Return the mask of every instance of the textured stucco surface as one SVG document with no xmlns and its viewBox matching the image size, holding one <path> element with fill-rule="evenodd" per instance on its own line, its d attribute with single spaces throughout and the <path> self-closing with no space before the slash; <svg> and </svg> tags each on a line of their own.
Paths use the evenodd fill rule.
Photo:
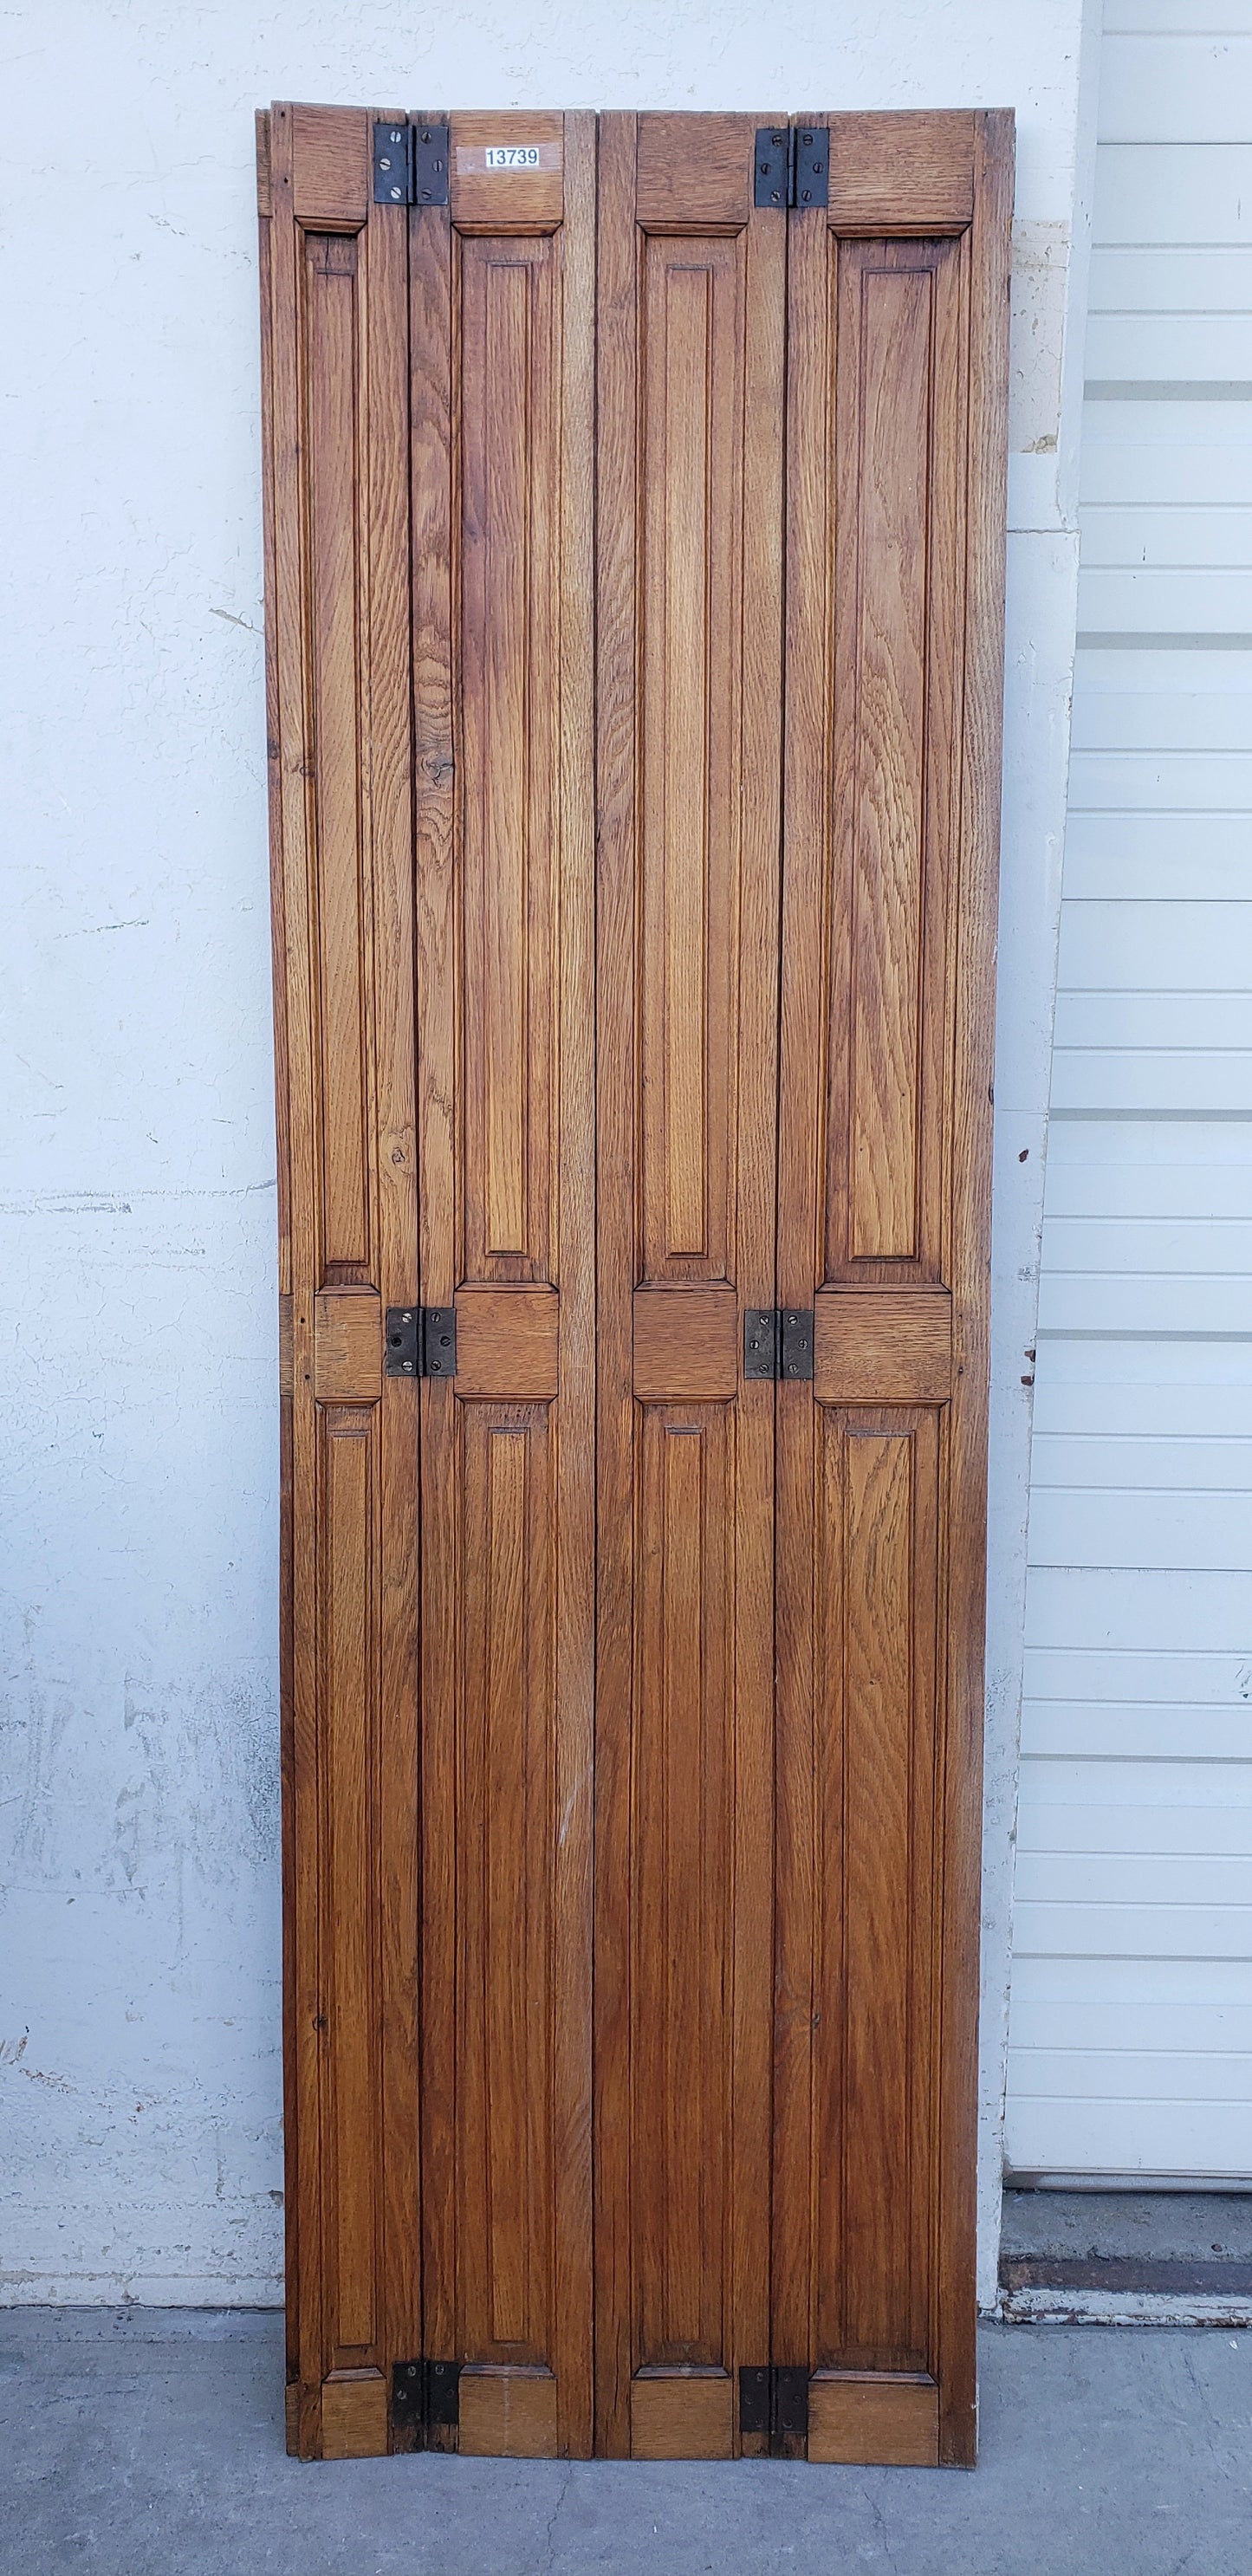
<svg viewBox="0 0 1252 2576">
<path fill-rule="evenodd" d="M 135 0 L 42 0 L 4 14 L 3 480 L 12 518 L 0 705 L 8 850 L 4 943 L 0 1318 L 8 1394 L 2 1660 L 0 2075 L 3 2276 L 10 2299 L 249 2301 L 278 2295 L 280 2258 L 273 1183 L 263 739 L 252 110 L 274 96 L 367 102 L 742 107 L 1012 104 L 1020 117 L 997 1231 L 997 1401 L 992 1473 L 985 2172 L 995 2208 L 1029 1393 L 1021 1384 L 1033 1320 L 1076 565 L 1062 401 L 1074 320 L 1070 252 L 1078 174 L 1082 0 L 848 0 L 844 3 L 506 0 L 427 13 L 380 0 L 144 7 Z"/>
</svg>

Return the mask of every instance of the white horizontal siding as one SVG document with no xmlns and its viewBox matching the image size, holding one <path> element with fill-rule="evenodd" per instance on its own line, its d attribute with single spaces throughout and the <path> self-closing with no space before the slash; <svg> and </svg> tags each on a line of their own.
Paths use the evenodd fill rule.
<svg viewBox="0 0 1252 2576">
<path fill-rule="evenodd" d="M 1249 878 L 1249 823 L 1245 814 L 1165 815 L 1138 813 L 1129 816 L 1105 810 L 1083 813 L 1070 810 L 1066 836 L 1065 879 L 1067 909 L 1083 900 L 1124 901 L 1132 896 L 1166 905 L 1188 900 L 1198 902 L 1237 902 Z"/>
<path fill-rule="evenodd" d="M 1252 491 L 1252 0 L 1106 0 L 1083 459 L 1083 558 L 1038 1344 L 1006 2148 L 1010 2167 L 1039 2172 L 1252 2174 Z"/>
<path fill-rule="evenodd" d="M 1143 143 L 1103 142 L 1098 150 L 1093 231 L 1100 245 L 1183 247 L 1209 245 L 1236 248 L 1252 244 L 1252 144 L 1245 138 L 1237 141 L 1162 143 L 1150 149 Z"/>
<path fill-rule="evenodd" d="M 1101 58 L 1100 129 L 1104 143 L 1247 143 L 1249 122 L 1248 101 L 1252 94 L 1252 33 L 1189 31 L 1177 25 L 1160 33 L 1106 29 Z M 1191 13 L 1196 20 L 1209 15 L 1201 0 Z"/>
</svg>

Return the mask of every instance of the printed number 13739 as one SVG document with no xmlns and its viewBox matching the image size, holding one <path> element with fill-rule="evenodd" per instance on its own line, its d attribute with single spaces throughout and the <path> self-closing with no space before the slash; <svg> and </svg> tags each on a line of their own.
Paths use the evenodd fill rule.
<svg viewBox="0 0 1252 2576">
<path fill-rule="evenodd" d="M 534 169 L 539 167 L 539 147 L 535 145 L 525 146 L 511 145 L 486 148 L 486 167 L 490 170 L 521 169 Z"/>
</svg>

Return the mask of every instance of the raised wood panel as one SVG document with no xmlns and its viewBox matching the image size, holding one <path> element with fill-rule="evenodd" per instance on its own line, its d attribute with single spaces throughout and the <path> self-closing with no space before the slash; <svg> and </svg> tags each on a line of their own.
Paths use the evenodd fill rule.
<svg viewBox="0 0 1252 2576">
<path fill-rule="evenodd" d="M 458 1952 L 457 2106 L 459 2193 L 468 2216 L 460 2244 L 461 2339 L 476 2359 L 550 2364 L 553 2336 L 552 1862 L 558 1823 L 553 1806 L 555 1558 L 553 1451 L 546 1407 L 459 1405 L 462 1495 L 462 1654 L 458 1762 Z"/>
<path fill-rule="evenodd" d="M 742 372 L 746 255 L 743 240 L 687 238 L 643 243 L 643 570 L 647 605 L 642 643 L 641 824 L 643 1163 L 643 1273 L 647 1280 L 728 1276 L 733 1176 L 732 1103 L 736 1077 L 733 944 L 741 811 L 737 766 L 742 682 Z"/>
<path fill-rule="evenodd" d="M 322 1095 L 320 1127 L 324 1270 L 341 1276 L 367 1272 L 370 1263 L 369 1118 L 365 992 L 366 971 L 359 728 L 360 510 L 364 490 L 359 435 L 361 412 L 360 252 L 355 238 L 308 233 L 303 237 L 305 320 L 305 402 L 309 495 L 309 650 L 315 811 L 318 1047 Z"/>
<path fill-rule="evenodd" d="M 329 2376 L 321 2391 L 321 2455 L 326 2461 L 385 2455 L 389 2447 L 388 2384 L 382 2373 L 372 2371 Z"/>
<path fill-rule="evenodd" d="M 752 205 L 755 124 L 745 116 L 673 114 L 654 114 L 638 119 L 635 209 L 638 223 L 647 231 L 671 232 L 688 238 L 702 229 L 737 228 L 747 225 Z"/>
<path fill-rule="evenodd" d="M 457 1337 L 456 1393 L 461 1398 L 496 1396 L 556 1398 L 559 1381 L 559 1296 L 551 1287 L 497 1289 L 469 1287 L 459 1290 L 455 1302 Z"/>
<path fill-rule="evenodd" d="M 635 1398 L 646 1403 L 673 1399 L 728 1400 L 737 1393 L 739 1373 L 739 1314 L 735 1290 L 727 1283 L 706 1287 L 640 1288 L 633 1299 L 633 1381 Z"/>
<path fill-rule="evenodd" d="M 274 112 L 290 120 L 291 146 L 289 163 L 296 223 L 305 228 L 364 226 L 370 207 L 370 138 L 368 117 L 360 109 L 311 107 L 297 104 Z"/>
<path fill-rule="evenodd" d="M 724 2374 L 709 2372 L 667 2376 L 656 2372 L 637 2376 L 630 2387 L 630 2457 L 651 2460 L 730 2459 L 735 2443 L 734 2402 L 735 2381 Z"/>
<path fill-rule="evenodd" d="M 450 195 L 453 224 L 460 230 L 503 234 L 552 230 L 561 224 L 564 207 L 564 118 L 558 113 L 521 110 L 509 114 L 461 112 L 450 119 Z M 537 167 L 488 166 L 488 152 L 519 146 L 538 152 Z"/>
<path fill-rule="evenodd" d="M 645 2365 L 719 2364 L 725 2355 L 728 2146 L 726 2123 L 731 2037 L 729 1977 L 733 1880 L 732 1806 L 734 1785 L 732 1557 L 734 1426 L 726 1408 L 693 1419 L 650 1407 L 642 1423 L 640 1517 L 648 1536 L 639 1610 L 640 1692 L 634 1754 L 634 1843 L 637 1893 L 634 1926 L 634 2168 L 642 2222 L 637 2261 L 640 2361 Z"/>
<path fill-rule="evenodd" d="M 459 247 L 461 396 L 460 699 L 462 726 L 463 1007 L 461 1037 L 464 1095 L 463 1274 L 467 1279 L 542 1278 L 550 1275 L 556 1100 L 554 977 L 557 887 L 553 871 L 560 750 L 560 699 L 550 685 L 559 631 L 559 323 L 556 247 L 545 239 L 469 239 Z"/>
<path fill-rule="evenodd" d="M 829 121 L 831 140 L 828 225 L 842 235 L 926 235 L 963 232 L 970 224 L 974 206 L 975 169 L 980 139 L 978 118 L 959 112 L 906 111 L 832 116 Z"/>
<path fill-rule="evenodd" d="M 335 1934 L 326 1956 L 322 2014 L 330 2072 L 330 2141 L 335 2188 L 328 2210 L 329 2343 L 335 2365 L 375 2359 L 381 2321 L 380 2092 L 377 2047 L 377 1930 L 374 1904 L 377 1762 L 374 1675 L 376 1649 L 373 1566 L 378 1488 L 372 1410 L 338 1408 L 324 1416 L 321 1508 L 319 1665 L 322 1682 L 319 1708 L 326 1843 L 325 1915 Z"/>
<path fill-rule="evenodd" d="M 944 1288 L 876 1289 L 848 1288 L 820 1290 L 815 1302 L 814 1343 L 814 1394 L 818 1403 L 839 1405 L 936 1403 L 946 1401 L 952 1389 L 952 1304 L 950 1292 Z"/>
<path fill-rule="evenodd" d="M 459 2383 L 459 2421 L 458 2448 L 461 2455 L 527 2458 L 554 2458 L 560 2456 L 557 2382 L 550 2374 L 538 2369 L 482 2368 L 463 2369 Z"/>
<path fill-rule="evenodd" d="M 941 1267 L 945 1084 L 946 937 L 955 893 L 954 795 L 959 773 L 952 724 L 952 654 L 960 529 L 960 400 L 954 328 L 960 313 L 960 254 L 956 245 L 841 244 L 828 237 L 829 337 L 836 361 L 834 467 L 827 490 L 831 548 L 827 642 L 831 709 L 830 924 L 824 1027 L 827 1143 L 822 1273 L 827 1277 L 937 1275 Z"/>
<path fill-rule="evenodd" d="M 815 2376 L 810 2382 L 808 2456 L 811 2462 L 873 2464 L 934 2467 L 938 2454 L 938 2391 L 933 2381 L 920 2377 L 848 2374 Z"/>
<path fill-rule="evenodd" d="M 937 1416 L 887 1411 L 822 1415 L 816 1498 L 817 1886 L 826 1892 L 817 1927 L 814 1991 L 815 2356 L 819 2362 L 901 2369 L 926 2368 L 930 2344 L 929 2196 L 932 2156 L 932 1994 L 939 1472 Z"/>
<path fill-rule="evenodd" d="M 313 1380 L 315 1399 L 323 1405 L 376 1403 L 382 1392 L 382 1306 L 377 1291 L 365 1285 L 321 1291 L 314 1305 Z"/>
</svg>

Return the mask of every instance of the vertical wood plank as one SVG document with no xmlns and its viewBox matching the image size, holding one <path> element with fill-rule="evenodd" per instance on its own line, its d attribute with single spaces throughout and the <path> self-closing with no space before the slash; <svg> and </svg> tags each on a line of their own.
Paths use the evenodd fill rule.
<svg viewBox="0 0 1252 2576">
<path fill-rule="evenodd" d="M 324 1417 L 323 1492 L 319 1521 L 324 1575 L 321 1587 L 322 1773 L 328 1863 L 325 1910 L 336 1931 L 327 1956 L 326 2015 L 335 2188 L 331 2214 L 334 2299 L 331 2321 L 330 2368 L 339 2369 L 374 2359 L 378 2342 L 380 2257 L 377 2074 L 374 2043 L 377 2008 L 373 1896 L 374 1748 L 370 1714 L 373 1513 L 376 1476 L 370 1412 L 336 1408 Z"/>
</svg>

